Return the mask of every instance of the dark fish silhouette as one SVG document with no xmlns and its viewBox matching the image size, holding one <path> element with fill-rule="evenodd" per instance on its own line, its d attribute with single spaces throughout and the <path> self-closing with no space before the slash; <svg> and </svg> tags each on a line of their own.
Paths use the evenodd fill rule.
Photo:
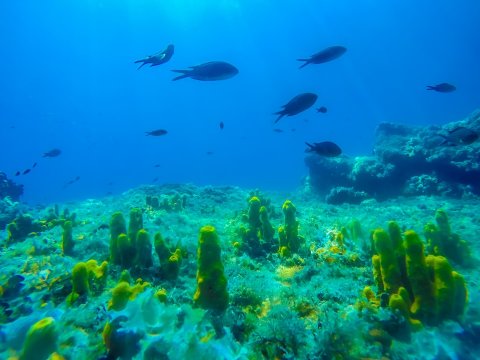
<svg viewBox="0 0 480 360">
<path fill-rule="evenodd" d="M 31 172 L 31 169 L 28 169 L 24 170 L 22 174 L 25 175 Z"/>
<path fill-rule="evenodd" d="M 190 69 L 184 70 L 171 70 L 174 72 L 181 73 L 182 75 L 175 77 L 173 81 L 190 77 L 191 78 L 196 80 L 205 81 L 210 81 L 223 80 L 228 79 L 234 76 L 239 72 L 237 68 L 230 64 L 226 62 L 218 61 L 214 61 L 190 67 Z"/>
<path fill-rule="evenodd" d="M 317 109 L 317 112 L 323 113 L 327 113 L 328 110 L 327 109 L 325 106 L 321 106 L 321 107 Z"/>
<path fill-rule="evenodd" d="M 159 130 L 155 130 L 146 132 L 146 136 L 159 136 L 166 135 L 168 132 L 166 130 L 162 129 L 157 129 Z"/>
<path fill-rule="evenodd" d="M 306 62 L 299 67 L 302 68 L 310 64 L 319 64 L 331 61 L 340 57 L 345 53 L 347 49 L 342 46 L 332 46 L 325 49 L 310 56 L 310 58 L 304 59 L 296 59 L 299 61 L 304 61 Z"/>
<path fill-rule="evenodd" d="M 273 131 L 278 133 L 282 133 L 285 132 L 281 129 L 276 128 L 274 129 L 273 130 Z"/>
<path fill-rule="evenodd" d="M 210 155 L 209 156 L 214 154 L 214 152 L 212 151 L 208 151 L 207 150 L 206 155 Z"/>
<path fill-rule="evenodd" d="M 160 166 L 160 164 L 155 164 L 154 166 L 155 168 L 159 168 Z"/>
<path fill-rule="evenodd" d="M 60 155 L 61 154 L 61 150 L 56 148 L 54 149 L 53 149 L 43 154 L 43 157 L 56 157 Z"/>
<path fill-rule="evenodd" d="M 74 179 L 70 180 L 64 184 L 63 188 L 65 188 L 73 184 L 79 180 L 80 180 L 80 176 L 76 176 Z"/>
<path fill-rule="evenodd" d="M 341 148 L 339 146 L 332 142 L 328 141 L 323 142 L 310 144 L 306 142 L 305 144 L 309 147 L 304 151 L 309 152 L 313 152 L 319 155 L 327 157 L 334 157 L 339 156 L 342 152 Z"/>
<path fill-rule="evenodd" d="M 444 135 L 438 134 L 445 140 L 439 145 L 450 145 L 454 146 L 459 145 L 469 145 L 478 140 L 479 134 L 473 130 L 465 127 L 460 126 L 448 131 L 448 135 Z"/>
<path fill-rule="evenodd" d="M 456 87 L 455 86 L 448 83 L 442 83 L 437 85 L 431 86 L 427 86 L 426 90 L 432 90 L 434 91 L 446 93 L 455 91 L 456 89 Z"/>
<path fill-rule="evenodd" d="M 224 124 L 222 120 L 219 124 L 220 129 L 223 130 L 224 128 Z"/>
<path fill-rule="evenodd" d="M 292 116 L 304 111 L 309 108 L 314 104 L 318 97 L 316 94 L 310 93 L 303 93 L 296 96 L 292 99 L 285 105 L 283 107 L 284 109 L 278 112 L 274 113 L 274 114 L 279 116 L 275 121 L 276 124 L 283 116 Z"/>
<path fill-rule="evenodd" d="M 15 176 L 19 176 L 21 173 L 22 172 L 18 171 L 15 173 Z"/>
<path fill-rule="evenodd" d="M 35 168 L 37 165 L 36 161 L 32 166 L 32 168 Z"/>
<path fill-rule="evenodd" d="M 133 63 L 141 63 L 141 64 L 137 69 L 137 70 L 141 68 L 146 64 L 150 64 L 151 67 L 160 65 L 165 63 L 169 61 L 173 55 L 174 53 L 174 45 L 170 44 L 171 45 L 168 45 L 166 49 L 160 52 L 153 55 L 148 56 L 142 59 L 136 61 Z"/>
</svg>

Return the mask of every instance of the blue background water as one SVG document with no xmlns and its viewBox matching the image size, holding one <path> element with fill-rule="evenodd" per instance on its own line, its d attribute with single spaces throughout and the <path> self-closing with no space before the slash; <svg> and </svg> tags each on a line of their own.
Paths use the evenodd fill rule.
<svg viewBox="0 0 480 360">
<path fill-rule="evenodd" d="M 13 178 L 25 185 L 25 201 L 46 202 L 99 196 L 154 182 L 193 182 L 199 184 L 227 184 L 292 190 L 308 172 L 304 164 L 304 141 L 332 140 L 338 143 L 347 155 L 371 154 L 375 126 L 383 120 L 413 124 L 439 124 L 460 119 L 480 105 L 480 52 L 480 4 L 477 0 L 455 2 L 432 0 L 417 1 L 275 0 L 249 0 L 103 1 L 26 0 L 0 2 L 0 129 L 0 169 L 10 176 L 29 167 L 37 160 L 38 165 L 29 175 Z M 229 80 L 209 83 L 187 79 L 172 83 L 173 70 L 213 60 L 226 60 L 240 69 L 240 74 Z M 285 118 L 278 122 L 284 133 L 273 132 L 274 112 L 300 92 L 316 92 L 320 97 L 314 107 L 325 105 L 330 111 L 326 114 L 317 114 L 313 108 L 295 117 Z M 320 65 L 310 65 L 301 70 L 297 61 L 331 45 L 344 45 L 348 52 L 338 60 Z M 169 43 L 175 44 L 175 53 L 169 64 L 138 70 L 133 61 L 161 50 Z M 448 94 L 426 91 L 425 86 L 442 82 L 456 84 L 458 91 Z M 146 137 L 144 132 L 158 128 L 168 129 L 169 134 L 161 138 Z M 56 147 L 64 151 L 58 158 L 41 159 L 42 153 Z M 64 184 L 78 175 L 82 178 L 64 189 Z M 218 125 L 221 120 L 226 124 L 222 132 Z"/>
</svg>

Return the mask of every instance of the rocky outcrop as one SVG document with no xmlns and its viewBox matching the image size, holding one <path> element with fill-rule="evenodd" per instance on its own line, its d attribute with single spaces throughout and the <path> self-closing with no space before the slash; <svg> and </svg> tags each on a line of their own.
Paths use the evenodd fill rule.
<svg viewBox="0 0 480 360">
<path fill-rule="evenodd" d="M 398 196 L 427 195 L 447 195 L 457 197 L 473 194 L 480 195 L 480 139 L 469 145 L 446 143 L 444 137 L 452 130 L 461 127 L 469 128 L 480 135 L 480 111 L 476 111 L 464 120 L 440 126 L 415 127 L 391 123 L 382 123 L 377 128 L 373 156 L 326 158 L 313 154 L 308 155 L 305 160 L 310 172 L 310 185 L 316 192 L 327 196 L 338 192 L 335 188 L 348 188 L 350 194 L 359 193 L 380 200 Z M 358 202 L 359 196 L 341 196 L 347 202 Z M 336 196 L 335 204 L 339 201 Z"/>
</svg>

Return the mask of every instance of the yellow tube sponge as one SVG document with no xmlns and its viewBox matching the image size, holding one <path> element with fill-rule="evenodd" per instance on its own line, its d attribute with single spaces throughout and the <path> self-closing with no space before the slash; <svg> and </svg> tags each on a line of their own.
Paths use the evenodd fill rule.
<svg viewBox="0 0 480 360">
<path fill-rule="evenodd" d="M 463 314 L 468 300 L 468 293 L 465 281 L 462 275 L 453 270 L 452 274 L 454 282 L 455 287 L 455 291 L 453 311 L 452 315 L 454 319 L 458 320 Z"/>
<path fill-rule="evenodd" d="M 110 259 L 113 264 L 120 264 L 120 258 L 117 245 L 118 239 L 119 234 L 127 234 L 126 224 L 125 220 L 121 212 L 116 212 L 111 216 L 110 227 L 111 236 L 110 243 Z"/>
<path fill-rule="evenodd" d="M 86 266 L 88 271 L 88 277 L 89 287 L 91 291 L 95 294 L 99 295 L 103 290 L 106 285 L 107 279 L 107 273 L 108 261 L 103 261 L 101 265 L 98 265 L 97 261 L 93 259 L 86 262 Z"/>
<path fill-rule="evenodd" d="M 152 246 L 148 232 L 144 229 L 140 229 L 137 233 L 136 238 L 136 253 L 135 264 L 142 269 L 149 268 L 153 266 L 152 250 Z"/>
<path fill-rule="evenodd" d="M 401 275 L 396 256 L 388 233 L 384 230 L 379 228 L 374 231 L 373 236 L 374 245 L 380 259 L 380 266 L 384 290 L 390 294 L 396 293 L 401 285 Z"/>
<path fill-rule="evenodd" d="M 380 294 L 384 292 L 384 286 L 382 278 L 381 266 L 380 261 L 380 256 L 378 255 L 373 255 L 372 259 L 373 271 L 373 275 L 375 283 L 377 287 L 377 291 L 379 295 Z"/>
<path fill-rule="evenodd" d="M 67 220 L 63 223 L 62 246 L 63 254 L 66 255 L 72 255 L 74 246 L 72 230 L 73 230 L 73 226 L 72 221 Z"/>
<path fill-rule="evenodd" d="M 437 256 L 429 255 L 427 258 L 427 262 L 433 271 L 434 288 L 436 304 L 436 322 L 439 323 L 446 319 L 451 319 L 458 320 L 463 313 L 467 302 L 467 290 L 465 282 L 463 278 L 459 273 L 455 272 L 446 258 L 442 256 Z"/>
<path fill-rule="evenodd" d="M 50 355 L 56 351 L 57 345 L 57 333 L 55 321 L 52 317 L 48 317 L 39 321 L 31 326 L 26 335 L 22 350 L 20 357 L 20 360 L 44 360 L 48 359 Z"/>
<path fill-rule="evenodd" d="M 412 318 L 407 304 L 402 296 L 398 294 L 392 294 L 389 300 L 389 306 L 392 311 L 396 311 L 401 314 L 410 325 L 410 329 L 415 331 L 422 329 L 422 323 L 418 320 Z"/>
<path fill-rule="evenodd" d="M 197 255 L 197 288 L 193 298 L 194 304 L 204 309 L 208 309 L 216 312 L 223 313 L 228 306 L 229 296 L 227 290 L 227 280 L 224 274 L 224 268 L 221 259 L 221 251 L 217 234 L 214 226 L 203 226 L 200 231 Z"/>
<path fill-rule="evenodd" d="M 151 286 L 150 284 L 139 279 L 134 286 L 130 286 L 129 282 L 122 281 L 118 283 L 116 287 L 112 291 L 112 299 L 108 303 L 107 309 L 110 310 L 120 311 L 124 309 L 127 304 L 129 300 L 134 300 L 138 294 L 144 291 L 145 287 Z"/>
<path fill-rule="evenodd" d="M 72 292 L 67 298 L 67 303 L 71 305 L 76 301 L 79 297 L 88 295 L 89 291 L 90 291 L 88 269 L 87 265 L 83 262 L 78 262 L 74 267 L 72 271 Z"/>
<path fill-rule="evenodd" d="M 284 226 L 279 228 L 280 248 L 286 246 L 291 253 L 295 253 L 298 252 L 301 246 L 304 239 L 300 236 L 298 234 L 299 223 L 296 219 L 296 208 L 290 200 L 286 200 L 283 205 L 282 208 L 284 215 Z"/>
<path fill-rule="evenodd" d="M 411 308 L 412 316 L 431 323 L 435 316 L 435 302 L 433 285 L 430 279 L 426 261 L 424 254 L 424 246 L 418 235 L 412 230 L 405 232 L 404 241 L 404 245 L 406 253 L 406 266 L 407 274 L 414 298 Z"/>
</svg>

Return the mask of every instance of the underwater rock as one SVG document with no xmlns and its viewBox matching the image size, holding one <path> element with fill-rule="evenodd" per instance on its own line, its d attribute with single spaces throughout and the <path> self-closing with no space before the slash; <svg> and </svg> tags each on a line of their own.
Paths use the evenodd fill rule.
<svg viewBox="0 0 480 360">
<path fill-rule="evenodd" d="M 354 188 L 348 187 L 336 187 L 331 189 L 329 193 L 326 197 L 326 202 L 330 204 L 336 205 L 345 203 L 356 204 L 360 203 L 368 198 L 368 194 L 364 192 L 359 191 L 355 191 Z"/>
<path fill-rule="evenodd" d="M 0 199 L 0 229 L 4 229 L 7 224 L 14 220 L 17 215 L 18 215 L 20 210 L 19 207 L 19 203 L 15 202 L 14 202 L 8 197 L 3 198 L 5 199 Z"/>
<path fill-rule="evenodd" d="M 16 184 L 12 180 L 8 179 L 6 174 L 2 172 L 0 172 L 0 199 L 3 199 L 8 196 L 9 197 L 14 201 L 18 201 L 20 197 L 23 193 L 23 185 Z"/>
<path fill-rule="evenodd" d="M 364 156 L 351 159 L 344 157 L 333 159 L 327 159 L 311 154 L 304 159 L 309 168 L 311 188 L 320 194 L 328 194 L 335 187 L 351 187 L 353 191 L 363 191 L 370 197 L 381 200 L 399 196 L 432 195 L 445 195 L 455 197 L 468 197 L 472 195 L 480 195 L 480 141 L 466 142 L 445 142 L 445 138 L 458 128 L 467 129 L 475 133 L 480 133 L 480 109 L 465 119 L 440 126 L 412 126 L 390 123 L 382 123 L 377 127 L 373 156 Z"/>
</svg>

